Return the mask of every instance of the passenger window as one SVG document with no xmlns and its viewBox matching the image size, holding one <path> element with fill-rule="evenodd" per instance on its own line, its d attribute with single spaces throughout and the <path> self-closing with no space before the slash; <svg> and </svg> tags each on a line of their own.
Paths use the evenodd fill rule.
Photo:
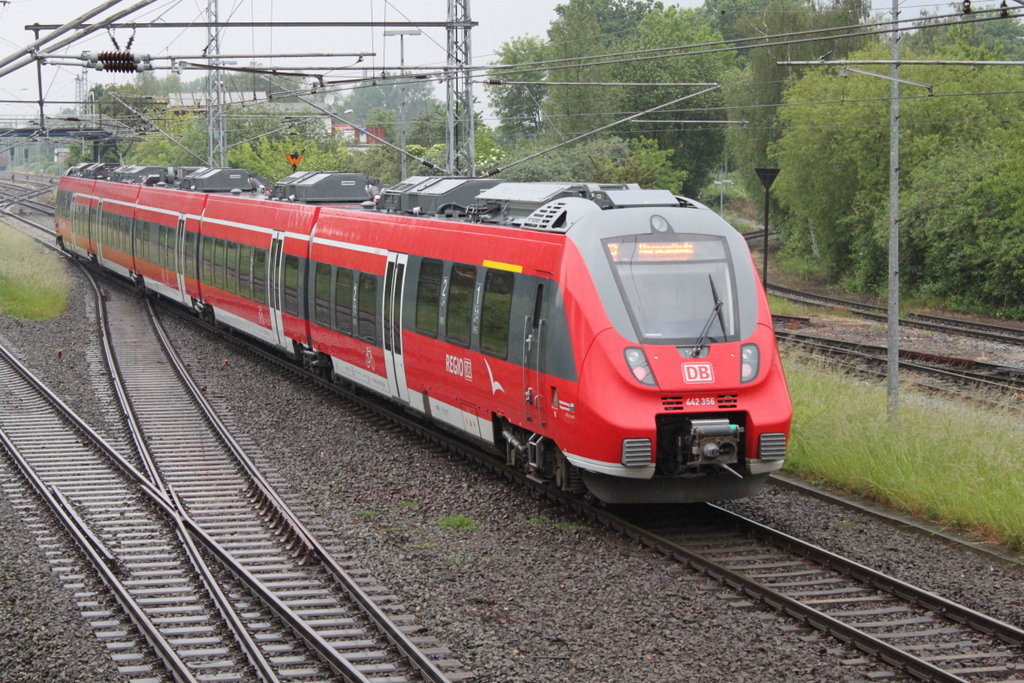
<svg viewBox="0 0 1024 683">
<path fill-rule="evenodd" d="M 420 267 L 416 298 L 415 325 L 417 331 L 433 337 L 437 337 L 440 305 L 441 280 L 443 263 L 439 260 L 431 259 L 423 259 Z"/>
<path fill-rule="evenodd" d="M 360 338 L 367 342 L 372 344 L 376 343 L 377 323 L 377 279 L 375 275 L 367 273 L 360 273 L 358 288 L 358 333 Z"/>
<path fill-rule="evenodd" d="M 231 242 L 227 242 L 226 278 L 226 290 L 232 293 L 237 293 L 238 289 L 237 283 L 238 259 L 238 247 L 237 243 Z"/>
<path fill-rule="evenodd" d="M 448 340 L 466 347 L 470 346 L 470 335 L 472 308 L 476 275 L 476 267 L 463 264 L 453 264 L 452 268 L 446 316 L 446 332 Z"/>
<path fill-rule="evenodd" d="M 283 279 L 284 293 L 282 310 L 290 314 L 298 316 L 299 312 L 299 300 L 298 296 L 299 274 L 299 260 L 297 256 L 291 255 L 285 255 L 284 260 L 284 270 Z"/>
<path fill-rule="evenodd" d="M 514 274 L 507 271 L 489 270 L 485 278 L 482 313 L 480 345 L 481 350 L 501 358 L 507 358 L 510 315 L 514 282 Z"/>
<path fill-rule="evenodd" d="M 225 286 L 224 268 L 225 262 L 225 240 L 217 238 L 215 242 L 214 251 L 214 280 L 213 285 L 218 288 L 223 290 Z"/>
<path fill-rule="evenodd" d="M 240 245 L 239 250 L 238 273 L 238 278 L 239 282 L 238 293 L 245 298 L 251 298 L 251 282 L 250 278 L 251 272 L 251 260 L 252 250 L 249 245 Z"/>
<path fill-rule="evenodd" d="M 252 270 L 253 288 L 253 298 L 259 303 L 267 303 L 266 280 L 266 270 L 267 250 L 256 248 L 253 253 L 253 266 Z"/>
<path fill-rule="evenodd" d="M 314 309 L 314 322 L 326 327 L 330 327 L 330 310 L 331 276 L 332 267 L 328 264 L 324 263 L 317 263 L 315 271 L 315 277 L 314 298 L 315 302 Z"/>
<path fill-rule="evenodd" d="M 348 335 L 353 335 L 352 319 L 353 301 L 353 271 L 346 268 L 337 268 L 334 297 L 335 319 L 335 329 Z"/>
<path fill-rule="evenodd" d="M 158 228 L 158 240 L 157 263 L 162 266 L 167 267 L 169 263 L 168 254 L 168 227 L 161 225 Z"/>
<path fill-rule="evenodd" d="M 214 239 L 205 234 L 202 239 L 201 281 L 207 284 L 213 284 L 213 255 Z"/>
<path fill-rule="evenodd" d="M 182 270 L 186 277 L 192 278 L 196 278 L 195 267 L 195 248 L 197 235 L 195 233 L 185 232 L 184 257 L 185 262 Z"/>
</svg>

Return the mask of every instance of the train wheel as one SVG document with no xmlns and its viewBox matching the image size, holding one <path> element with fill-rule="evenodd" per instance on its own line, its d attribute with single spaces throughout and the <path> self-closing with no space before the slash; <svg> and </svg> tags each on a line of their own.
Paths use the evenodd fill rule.
<svg viewBox="0 0 1024 683">
<path fill-rule="evenodd" d="M 555 449 L 555 483 L 562 492 L 577 494 L 585 492 L 585 488 L 578 468 L 571 464 L 560 450 Z"/>
</svg>

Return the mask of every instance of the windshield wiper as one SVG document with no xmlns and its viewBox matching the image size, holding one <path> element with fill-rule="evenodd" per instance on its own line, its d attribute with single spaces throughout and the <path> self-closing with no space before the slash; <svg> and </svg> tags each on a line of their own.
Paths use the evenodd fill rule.
<svg viewBox="0 0 1024 683">
<path fill-rule="evenodd" d="M 696 359 L 701 354 L 706 346 L 712 324 L 717 316 L 723 335 L 726 334 L 725 327 L 724 318 L 722 314 L 723 303 L 719 298 L 711 275 L 709 273 L 709 280 L 714 303 L 714 307 L 703 329 L 694 346 L 691 357 Z"/>
</svg>

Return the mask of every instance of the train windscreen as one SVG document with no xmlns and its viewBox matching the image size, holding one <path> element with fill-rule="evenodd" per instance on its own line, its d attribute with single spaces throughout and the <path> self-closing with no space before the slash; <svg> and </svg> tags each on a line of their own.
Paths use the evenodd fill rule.
<svg viewBox="0 0 1024 683">
<path fill-rule="evenodd" d="M 669 234 L 665 235 L 628 235 L 604 240 L 604 247 L 638 335 L 644 343 L 685 345 L 693 343 L 704 335 L 713 343 L 736 339 L 738 327 L 734 277 L 728 248 L 724 238 L 714 236 Z"/>
</svg>

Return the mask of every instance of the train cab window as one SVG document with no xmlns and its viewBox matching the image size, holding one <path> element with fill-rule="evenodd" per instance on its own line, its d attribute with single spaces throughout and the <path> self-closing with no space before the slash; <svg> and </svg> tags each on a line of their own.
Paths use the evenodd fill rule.
<svg viewBox="0 0 1024 683">
<path fill-rule="evenodd" d="M 266 272 L 267 250 L 256 248 L 253 252 L 252 278 L 253 296 L 254 300 L 260 303 L 267 303 L 266 280 Z"/>
<path fill-rule="evenodd" d="M 206 235 L 202 236 L 202 251 L 200 279 L 203 283 L 213 284 L 213 261 L 214 239 Z"/>
<path fill-rule="evenodd" d="M 184 262 L 182 271 L 186 277 L 192 278 L 196 277 L 195 269 L 196 259 L 196 233 L 186 232 L 184 238 Z"/>
<path fill-rule="evenodd" d="M 345 268 L 337 268 L 334 296 L 335 329 L 350 336 L 353 332 L 352 322 L 353 298 L 353 270 Z"/>
<path fill-rule="evenodd" d="M 284 259 L 283 276 L 283 290 L 284 290 L 282 311 L 294 315 L 299 315 L 299 260 L 297 256 L 291 255 L 285 255 Z"/>
<path fill-rule="evenodd" d="M 238 244 L 229 240 L 226 246 L 226 262 L 225 266 L 226 290 L 231 293 L 238 293 Z"/>
<path fill-rule="evenodd" d="M 443 265 L 440 260 L 432 259 L 423 259 L 420 267 L 416 298 L 415 327 L 419 332 L 436 338 L 438 331 L 442 271 Z"/>
<path fill-rule="evenodd" d="M 238 294 L 246 298 L 251 298 L 251 264 L 252 248 L 248 245 L 243 244 L 239 246 L 238 269 Z"/>
<path fill-rule="evenodd" d="M 712 343 L 735 339 L 739 323 L 732 261 L 726 240 L 721 237 L 696 234 L 669 233 L 661 236 L 629 235 L 607 239 L 603 243 L 617 283 L 641 343 L 687 345 L 704 336 Z M 716 304 L 720 301 L 722 305 L 716 316 Z"/>
<path fill-rule="evenodd" d="M 225 287 L 225 264 L 226 256 L 225 241 L 219 238 L 215 240 L 214 249 L 214 258 L 213 285 L 218 288 L 223 290 Z"/>
<path fill-rule="evenodd" d="M 446 316 L 446 330 L 448 341 L 467 347 L 470 343 L 471 320 L 476 276 L 476 267 L 457 263 L 452 265 Z"/>
<path fill-rule="evenodd" d="M 482 351 L 501 358 L 506 358 L 508 353 L 508 343 L 512 297 L 515 277 L 512 272 L 491 269 L 485 277 L 482 310 L 480 345 Z"/>
<path fill-rule="evenodd" d="M 366 342 L 375 343 L 377 335 L 377 279 L 375 275 L 367 273 L 359 273 L 358 286 L 358 336 Z"/>
</svg>

